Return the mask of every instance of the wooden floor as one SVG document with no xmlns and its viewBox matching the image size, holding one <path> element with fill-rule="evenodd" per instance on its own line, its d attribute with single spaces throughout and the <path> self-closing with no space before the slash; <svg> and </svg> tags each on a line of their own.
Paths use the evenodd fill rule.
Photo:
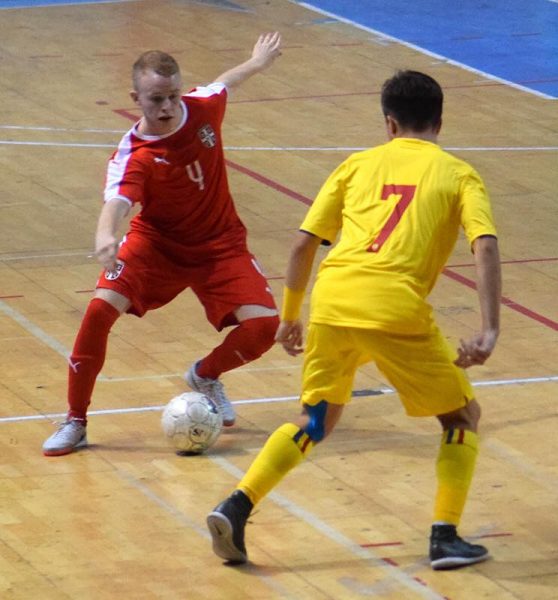
<svg viewBox="0 0 558 600">
<path fill-rule="evenodd" d="M 557 163 L 556 146 L 558 127 L 555 102 L 508 87 L 346 25 L 324 22 L 317 14 L 286 0 L 239 0 L 235 3 L 152 1 L 0 11 L 0 347 L 0 595 L 1 599 L 81 600 L 207 598 L 213 600 L 416 598 L 462 600 L 550 600 L 558 597 L 557 331 L 558 259 Z M 442 144 L 480 169 L 491 193 L 500 234 L 505 277 L 502 339 L 489 365 L 471 371 L 484 412 L 482 450 L 461 533 L 490 547 L 494 560 L 460 572 L 431 572 L 426 557 L 439 431 L 433 420 L 409 420 L 373 366 L 361 370 L 354 385 L 365 394 L 355 399 L 334 436 L 257 508 L 246 533 L 252 563 L 242 568 L 226 567 L 213 555 L 204 522 L 206 513 L 231 490 L 270 432 L 295 412 L 301 362 L 274 348 L 258 362 L 223 377 L 231 398 L 237 402 L 238 426 L 223 434 L 209 455 L 193 458 L 177 457 L 165 444 L 159 424 L 161 406 L 184 388 L 180 373 L 222 339 L 204 320 L 202 310 L 190 292 L 143 319 L 124 317 L 112 331 L 107 361 L 96 388 L 89 425 L 90 449 L 66 457 L 45 459 L 40 446 L 65 411 L 66 360 L 99 269 L 90 256 L 107 158 L 136 113 L 128 97 L 130 65 L 140 52 L 154 47 L 172 52 L 180 62 L 188 86 L 206 82 L 247 56 L 259 32 L 278 29 L 284 34 L 284 54 L 270 71 L 246 84 L 229 102 L 225 132 L 232 190 L 251 237 L 251 247 L 264 265 L 279 299 L 290 239 L 324 178 L 350 151 L 385 141 L 378 92 L 382 82 L 401 66 L 426 71 L 437 78 L 447 90 Z M 470 253 L 462 239 L 432 299 L 441 325 L 453 341 L 471 333 L 479 322 Z"/>
</svg>

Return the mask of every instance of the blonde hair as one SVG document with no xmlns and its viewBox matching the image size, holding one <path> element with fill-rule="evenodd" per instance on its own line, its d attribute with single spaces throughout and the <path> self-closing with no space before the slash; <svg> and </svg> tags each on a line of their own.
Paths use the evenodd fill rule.
<svg viewBox="0 0 558 600">
<path fill-rule="evenodd" d="M 170 77 L 180 72 L 179 66 L 175 59 L 170 55 L 164 52 L 156 50 L 151 50 L 143 53 L 139 57 L 135 62 L 132 69 L 132 80 L 135 91 L 137 90 L 139 77 L 144 73 L 148 71 L 152 71 L 164 77 Z"/>
</svg>

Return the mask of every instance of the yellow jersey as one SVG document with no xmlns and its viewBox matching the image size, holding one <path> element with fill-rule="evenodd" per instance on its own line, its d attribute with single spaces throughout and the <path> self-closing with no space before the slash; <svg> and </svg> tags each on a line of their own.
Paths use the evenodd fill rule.
<svg viewBox="0 0 558 600">
<path fill-rule="evenodd" d="M 340 231 L 339 241 L 321 263 L 312 294 L 310 322 L 343 326 L 386 330 L 399 334 L 422 334 L 430 331 L 433 323 L 432 308 L 426 300 L 453 249 L 461 226 L 470 244 L 481 235 L 496 235 L 489 199 L 481 178 L 470 165 L 442 150 L 437 144 L 413 138 L 395 138 L 386 144 L 351 155 L 327 179 L 308 212 L 300 228 L 332 244 Z"/>
</svg>

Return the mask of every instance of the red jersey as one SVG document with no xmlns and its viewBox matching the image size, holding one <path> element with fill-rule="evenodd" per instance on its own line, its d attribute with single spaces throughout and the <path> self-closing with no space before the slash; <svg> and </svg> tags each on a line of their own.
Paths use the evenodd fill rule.
<svg viewBox="0 0 558 600">
<path fill-rule="evenodd" d="M 123 136 L 118 148 L 109 160 L 104 197 L 105 202 L 118 197 L 134 204 L 141 204 L 141 211 L 131 220 L 130 231 L 146 237 L 175 260 L 189 264 L 207 259 L 217 259 L 246 251 L 246 230 L 238 216 L 229 190 L 221 136 L 221 127 L 225 111 L 227 91 L 223 83 L 213 83 L 206 87 L 198 87 L 181 98 L 183 113 L 182 121 L 174 132 L 163 137 L 141 135 L 135 126 Z"/>
</svg>

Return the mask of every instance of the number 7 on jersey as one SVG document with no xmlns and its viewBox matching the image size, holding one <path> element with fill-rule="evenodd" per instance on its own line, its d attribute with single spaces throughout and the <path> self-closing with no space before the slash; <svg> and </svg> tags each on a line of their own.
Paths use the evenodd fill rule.
<svg viewBox="0 0 558 600">
<path fill-rule="evenodd" d="M 383 227 L 377 236 L 366 251 L 371 252 L 378 252 L 381 248 L 398 223 L 415 195 L 416 185 L 401 185 L 389 184 L 382 187 L 381 200 L 387 200 L 391 195 L 400 195 L 400 199 L 396 204 Z"/>
</svg>

